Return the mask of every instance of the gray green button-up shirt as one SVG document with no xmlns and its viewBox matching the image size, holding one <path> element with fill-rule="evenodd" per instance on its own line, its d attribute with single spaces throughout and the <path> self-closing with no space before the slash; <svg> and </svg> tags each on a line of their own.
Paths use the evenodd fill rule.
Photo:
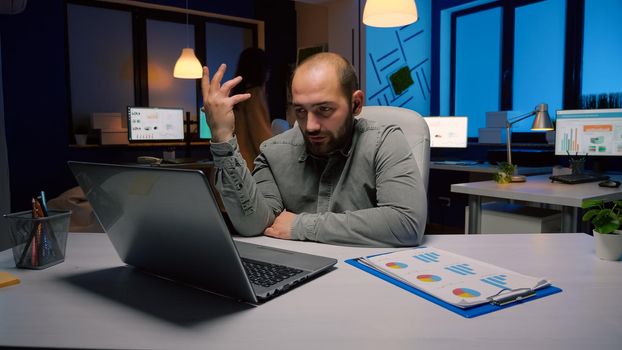
<svg viewBox="0 0 622 350">
<path fill-rule="evenodd" d="M 348 148 L 334 153 L 328 158 L 317 158 L 307 152 L 300 128 L 293 128 L 264 142 L 260 148 L 261 154 L 255 159 L 255 168 L 252 175 L 238 150 L 236 138 L 224 143 L 213 143 L 211 147 L 216 167 L 216 188 L 220 193 L 227 212 L 235 228 L 242 236 L 260 235 L 284 209 L 297 215 L 292 230 L 292 239 L 316 241 L 335 244 L 377 246 L 414 246 L 421 242 L 425 229 L 427 213 L 426 191 L 420 173 L 404 135 L 398 127 L 393 125 L 385 126 L 363 119 L 357 119 L 355 125 L 352 142 Z"/>
</svg>

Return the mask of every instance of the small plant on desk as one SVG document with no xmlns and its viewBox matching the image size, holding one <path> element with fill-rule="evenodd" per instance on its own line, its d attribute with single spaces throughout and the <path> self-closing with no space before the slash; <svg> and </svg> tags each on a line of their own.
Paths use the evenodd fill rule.
<svg viewBox="0 0 622 350">
<path fill-rule="evenodd" d="M 583 221 L 592 223 L 594 227 L 593 233 L 596 246 L 596 255 L 602 259 L 618 261 L 622 255 L 622 200 L 619 200 L 605 203 L 603 200 L 587 200 L 582 203 L 582 208 L 587 210 L 582 218 Z"/>
<path fill-rule="evenodd" d="M 590 221 L 594 226 L 594 231 L 595 231 L 601 234 L 608 234 L 620 229 L 622 218 L 622 200 L 615 201 L 606 203 L 601 200 L 587 200 L 582 203 L 582 208 L 588 210 L 583 216 L 583 221 Z"/>
<path fill-rule="evenodd" d="M 516 166 L 512 164 L 505 162 L 503 162 L 499 164 L 499 169 L 493 176 L 494 181 L 500 184 L 506 184 L 511 182 L 511 179 L 515 172 L 516 168 Z"/>
</svg>

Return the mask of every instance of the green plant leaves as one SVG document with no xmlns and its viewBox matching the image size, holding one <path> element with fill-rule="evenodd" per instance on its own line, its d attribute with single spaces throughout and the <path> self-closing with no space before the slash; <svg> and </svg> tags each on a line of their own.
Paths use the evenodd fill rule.
<svg viewBox="0 0 622 350">
<path fill-rule="evenodd" d="M 506 162 L 502 162 L 498 164 L 499 171 L 495 173 L 494 172 L 493 179 L 494 181 L 500 184 L 506 184 L 511 182 L 511 178 L 514 174 L 516 169 L 516 166 Z"/>
<path fill-rule="evenodd" d="M 589 209 L 582 217 L 582 221 L 590 221 L 594 226 L 594 230 L 602 234 L 606 234 L 611 233 L 620 228 L 622 220 L 622 201 L 618 200 L 611 202 L 605 203 L 601 200 L 587 200 L 582 203 L 582 209 Z"/>
</svg>

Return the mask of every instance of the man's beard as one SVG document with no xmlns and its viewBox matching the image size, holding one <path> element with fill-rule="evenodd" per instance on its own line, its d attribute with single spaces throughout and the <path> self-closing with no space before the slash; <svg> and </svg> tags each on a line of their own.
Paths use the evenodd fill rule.
<svg viewBox="0 0 622 350">
<path fill-rule="evenodd" d="M 350 112 L 348 117 L 336 132 L 335 134 L 321 130 L 313 133 L 305 132 L 303 134 L 306 147 L 308 152 L 315 156 L 322 157 L 326 157 L 334 152 L 344 148 L 350 143 L 354 126 L 354 115 Z M 327 138 L 327 141 L 320 144 L 314 143 L 308 139 L 312 136 L 318 136 Z"/>
</svg>

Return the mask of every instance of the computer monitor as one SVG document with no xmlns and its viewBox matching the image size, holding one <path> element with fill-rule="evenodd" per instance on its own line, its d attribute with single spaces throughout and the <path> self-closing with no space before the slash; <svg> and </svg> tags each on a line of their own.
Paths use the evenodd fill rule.
<svg viewBox="0 0 622 350">
<path fill-rule="evenodd" d="M 201 109 L 199 117 L 199 125 L 198 129 L 199 133 L 199 139 L 204 140 L 210 140 L 212 137 L 211 130 L 208 125 L 206 115 Z"/>
<path fill-rule="evenodd" d="M 448 116 L 446 117 L 424 117 L 424 119 L 427 123 L 430 133 L 430 148 L 466 148 L 468 138 L 467 117 L 461 116 Z"/>
<path fill-rule="evenodd" d="M 133 107 L 131 105 L 128 109 L 128 138 L 130 142 L 163 142 L 184 141 L 184 111 L 180 108 Z"/>
<path fill-rule="evenodd" d="M 556 127 L 555 150 L 555 155 L 568 155 L 613 156 L 622 156 L 622 109 L 616 109 L 567 110 L 558 110 L 556 114 Z"/>
</svg>

